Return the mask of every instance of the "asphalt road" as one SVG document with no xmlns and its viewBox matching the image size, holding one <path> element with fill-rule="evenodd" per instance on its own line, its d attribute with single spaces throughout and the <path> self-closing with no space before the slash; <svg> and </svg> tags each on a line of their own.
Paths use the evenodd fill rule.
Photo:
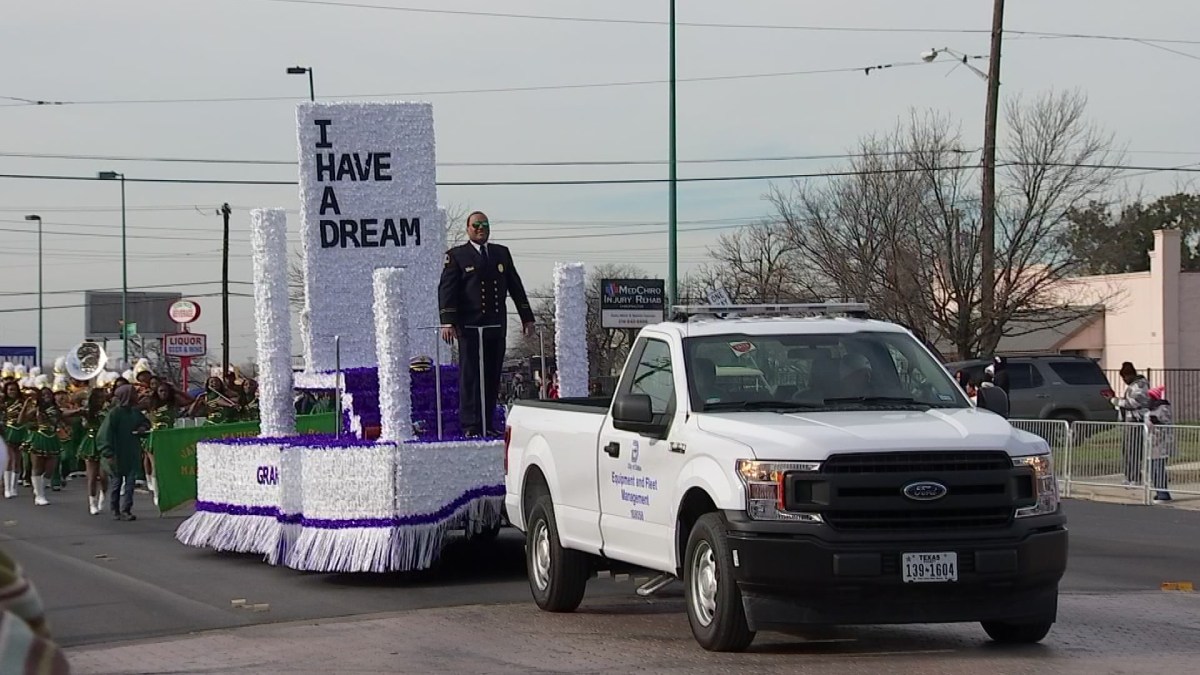
<svg viewBox="0 0 1200 675">
<path fill-rule="evenodd" d="M 184 547 L 172 537 L 183 516 L 157 518 L 144 494 L 137 495 L 137 522 L 116 522 L 105 516 L 90 516 L 77 483 L 54 495 L 51 507 L 33 507 L 31 497 L 0 501 L 0 545 L 24 565 L 43 595 L 57 640 L 66 647 L 174 635 L 211 629 L 460 606 L 516 603 L 530 607 L 520 535 L 511 529 L 491 544 L 452 543 L 437 569 L 415 574 L 367 575 L 314 574 L 267 566 L 257 556 L 226 554 Z M 1062 587 L 1063 595 L 1143 598 L 1164 596 L 1159 585 L 1170 581 L 1200 581 L 1200 512 L 1071 501 L 1066 503 L 1071 533 L 1070 563 Z M 637 602 L 632 582 L 603 578 L 592 581 L 587 602 Z M 670 593 L 659 607 L 677 615 L 682 609 Z M 247 605 L 268 605 L 260 611 L 232 607 L 233 599 L 244 599 Z"/>
</svg>

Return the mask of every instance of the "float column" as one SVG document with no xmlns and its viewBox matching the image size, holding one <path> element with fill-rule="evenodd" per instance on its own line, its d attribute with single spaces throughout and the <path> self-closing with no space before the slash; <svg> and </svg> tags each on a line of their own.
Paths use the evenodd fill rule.
<svg viewBox="0 0 1200 675">
<path fill-rule="evenodd" d="M 555 314 L 555 348 L 560 398 L 577 397 L 586 397 L 588 393 L 589 370 L 586 335 L 587 311 L 585 284 L 585 269 L 583 263 L 557 263 L 554 272 Z"/>
<path fill-rule="evenodd" d="M 405 286 L 408 276 L 405 268 L 379 268 L 373 272 L 375 334 L 375 342 L 379 366 L 379 400 L 381 416 L 381 441 L 403 442 L 412 439 L 411 386 L 409 360 L 408 308 L 405 302 Z"/>
<path fill-rule="evenodd" d="M 287 224 L 285 210 L 276 208 L 251 210 L 251 237 L 257 345 L 257 360 L 260 370 L 260 436 L 265 437 L 281 437 L 295 435 L 295 407 L 293 395 L 292 340 L 289 307 L 287 236 Z"/>
</svg>

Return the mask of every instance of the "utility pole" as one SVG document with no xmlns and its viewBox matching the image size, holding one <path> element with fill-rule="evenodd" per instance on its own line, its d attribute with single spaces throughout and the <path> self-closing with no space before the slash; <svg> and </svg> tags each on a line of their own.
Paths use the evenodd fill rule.
<svg viewBox="0 0 1200 675">
<path fill-rule="evenodd" d="M 983 333 L 990 343 L 995 323 L 995 282 L 996 278 L 995 247 L 996 188 L 995 183 L 996 143 L 1004 6 L 1004 0 L 994 0 L 993 20 L 987 83 L 987 98 L 985 114 L 985 133 L 983 153 L 983 173 L 981 195 L 981 223 L 980 228 L 981 250 L 981 321 Z"/>
<path fill-rule="evenodd" d="M 222 378 L 229 372 L 230 329 L 229 314 L 229 263 L 230 219 L 231 209 L 228 203 L 224 203 L 219 211 L 223 218 L 223 243 L 222 266 Z"/>
<path fill-rule="evenodd" d="M 675 0 L 670 0 L 669 35 L 669 204 L 669 220 L 668 224 L 669 234 L 668 286 L 668 316 L 670 313 L 670 307 L 678 302 L 677 257 L 677 174 L 676 141 L 676 7 Z"/>
</svg>

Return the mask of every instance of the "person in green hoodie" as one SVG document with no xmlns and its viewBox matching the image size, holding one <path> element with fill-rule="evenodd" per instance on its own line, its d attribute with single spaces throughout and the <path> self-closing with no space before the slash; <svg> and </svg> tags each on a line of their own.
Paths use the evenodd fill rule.
<svg viewBox="0 0 1200 675">
<path fill-rule="evenodd" d="M 132 385 L 124 384 L 116 388 L 113 394 L 113 404 L 101 425 L 96 438 L 97 448 L 101 456 L 104 469 L 109 477 L 109 506 L 115 520 L 137 520 L 132 512 L 134 485 L 141 461 L 142 445 L 140 434 L 150 429 L 150 422 L 141 411 L 134 406 L 134 391 Z"/>
</svg>

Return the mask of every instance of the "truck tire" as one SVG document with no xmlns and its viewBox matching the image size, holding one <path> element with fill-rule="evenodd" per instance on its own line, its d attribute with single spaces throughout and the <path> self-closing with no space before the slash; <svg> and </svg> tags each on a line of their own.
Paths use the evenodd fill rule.
<svg viewBox="0 0 1200 675">
<path fill-rule="evenodd" d="M 733 575 L 733 562 L 725 531 L 724 521 L 719 513 L 709 513 L 700 517 L 693 527 L 689 536 L 685 554 L 684 571 L 685 597 L 689 622 L 696 640 L 706 651 L 739 652 L 749 646 L 755 636 L 748 626 L 741 595 Z"/>
<path fill-rule="evenodd" d="M 558 535 L 552 501 L 548 494 L 538 498 L 530 512 L 527 524 L 526 558 L 529 583 L 534 600 L 540 609 L 552 612 L 572 612 L 579 606 L 585 593 L 587 580 L 590 576 L 589 562 L 586 554 L 562 548 Z"/>
<path fill-rule="evenodd" d="M 1053 620 L 1016 623 L 998 621 L 987 621 L 981 622 L 982 627 L 993 641 L 1004 644 L 1030 644 L 1037 643 L 1046 637 L 1054 622 Z"/>
</svg>

